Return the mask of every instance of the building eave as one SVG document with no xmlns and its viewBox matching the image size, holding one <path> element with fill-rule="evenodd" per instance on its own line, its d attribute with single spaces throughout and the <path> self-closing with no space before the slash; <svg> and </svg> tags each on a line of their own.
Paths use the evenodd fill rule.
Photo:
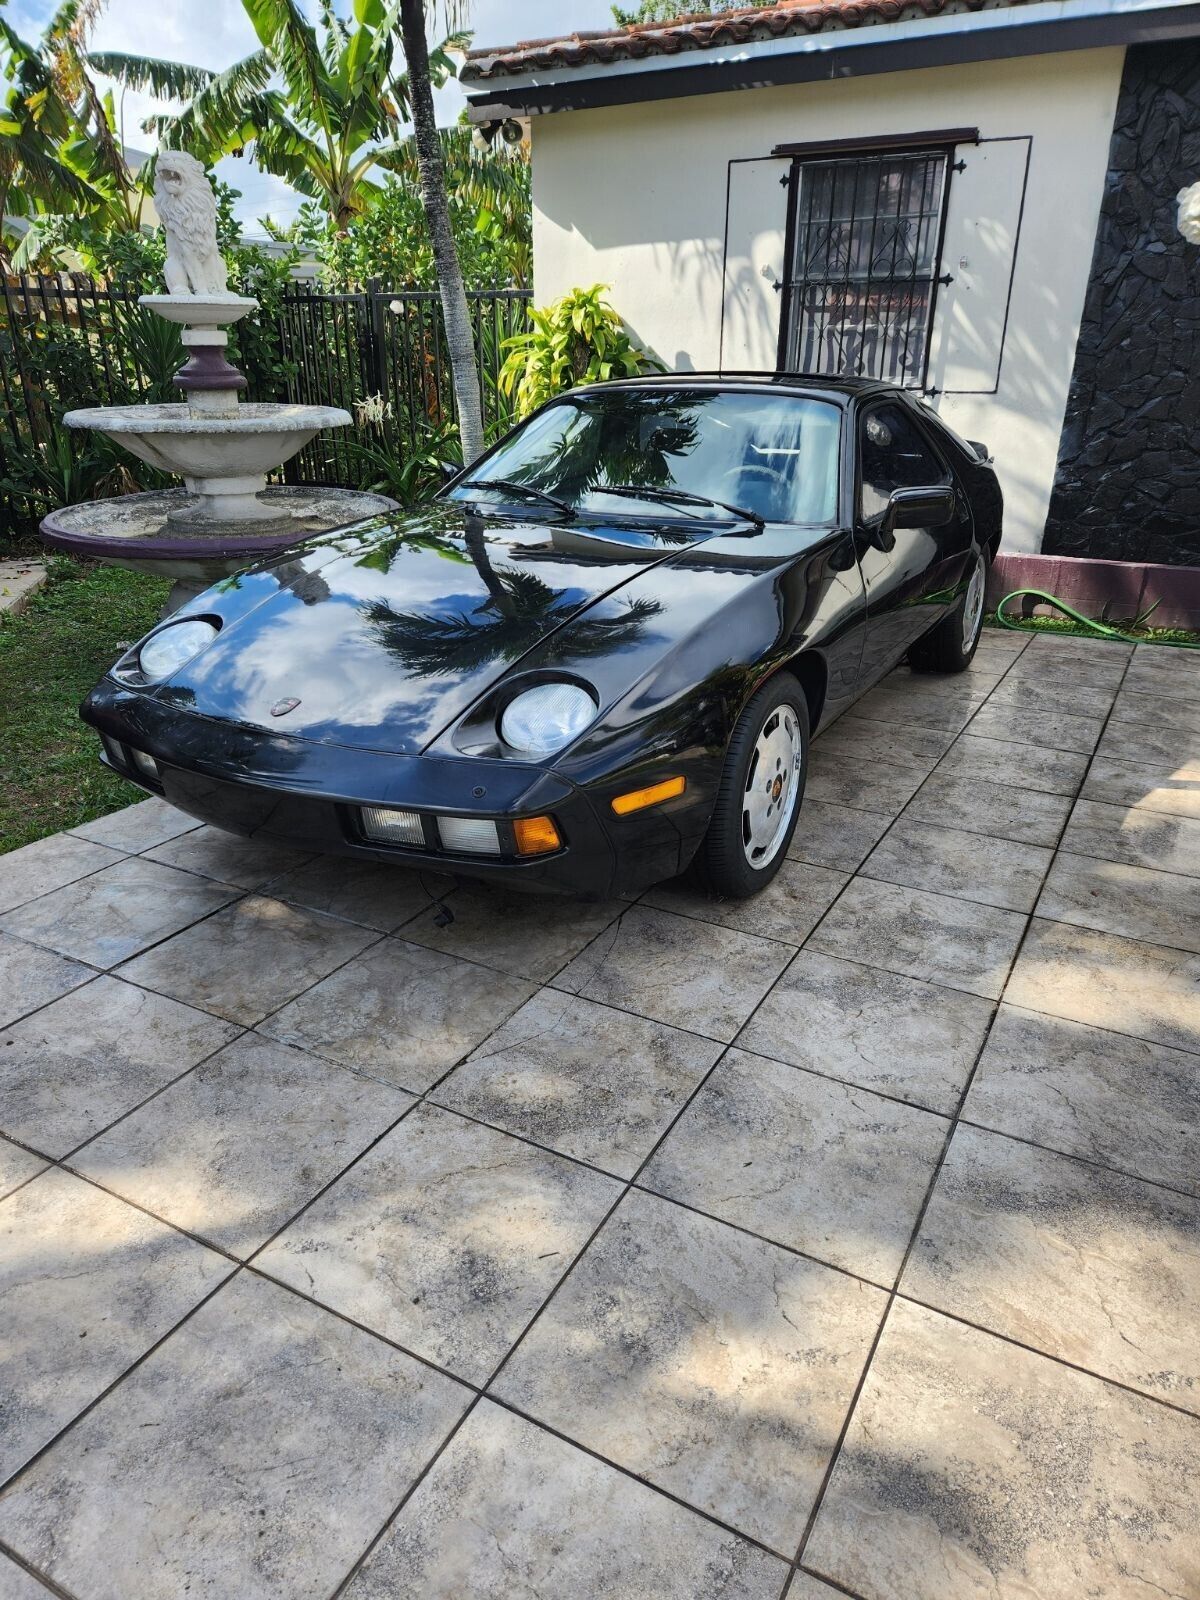
<svg viewBox="0 0 1200 1600">
<path fill-rule="evenodd" d="M 1200 37 L 1200 0 L 1032 0 L 1029 4 L 908 19 L 852 29 L 839 29 L 607 62 L 563 65 L 477 77 L 463 83 L 472 120 L 484 121 L 503 115 L 523 116 L 647 101 L 1053 53 Z"/>
</svg>

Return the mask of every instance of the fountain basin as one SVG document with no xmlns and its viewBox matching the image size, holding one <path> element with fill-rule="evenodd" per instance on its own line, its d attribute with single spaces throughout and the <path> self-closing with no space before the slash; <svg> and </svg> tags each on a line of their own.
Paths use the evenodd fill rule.
<svg viewBox="0 0 1200 1600">
<path fill-rule="evenodd" d="M 67 427 L 99 430 L 138 458 L 164 472 L 183 477 L 189 494 L 178 502 L 169 520 L 188 526 L 268 521 L 277 514 L 262 503 L 267 473 L 289 459 L 322 429 L 348 425 L 353 420 L 347 411 L 333 407 L 272 403 L 242 404 L 232 413 L 200 411 L 186 404 L 167 404 L 89 408 L 68 412 L 63 419 Z"/>
<path fill-rule="evenodd" d="M 179 514 L 192 496 L 183 488 L 78 503 L 49 513 L 40 524 L 41 537 L 49 547 L 77 556 L 136 571 L 170 577 L 190 592 L 229 576 L 261 557 L 313 536 L 397 510 L 397 502 L 381 494 L 330 487 L 279 486 L 266 489 L 258 499 L 267 516 L 240 523 L 190 526 Z"/>
<path fill-rule="evenodd" d="M 166 320 L 180 325 L 207 328 L 229 325 L 239 320 L 258 307 L 258 300 L 229 293 L 225 295 L 164 294 L 144 294 L 139 297 L 139 305 L 151 309 Z"/>
</svg>

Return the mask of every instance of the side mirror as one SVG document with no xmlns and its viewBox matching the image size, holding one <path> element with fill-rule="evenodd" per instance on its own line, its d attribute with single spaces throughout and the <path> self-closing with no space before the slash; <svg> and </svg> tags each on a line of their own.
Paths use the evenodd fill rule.
<svg viewBox="0 0 1200 1600">
<path fill-rule="evenodd" d="M 943 526 L 953 520 L 955 513 L 955 497 L 953 489 L 947 485 L 898 489 L 892 492 L 881 525 L 889 532 L 898 529 Z"/>
<path fill-rule="evenodd" d="M 443 486 L 449 484 L 463 469 L 462 465 L 447 461 L 440 461 L 439 466 L 439 473 Z"/>
</svg>

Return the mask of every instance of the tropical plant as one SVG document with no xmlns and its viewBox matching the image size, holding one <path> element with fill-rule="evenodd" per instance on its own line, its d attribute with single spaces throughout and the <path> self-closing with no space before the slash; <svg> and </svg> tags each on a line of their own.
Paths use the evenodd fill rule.
<svg viewBox="0 0 1200 1600">
<path fill-rule="evenodd" d="M 345 229 L 369 208 L 381 187 L 373 169 L 387 169 L 402 158 L 409 99 L 408 77 L 400 68 L 396 46 L 397 2 L 355 0 L 352 22 L 338 15 L 331 0 L 320 0 L 316 25 L 310 22 L 297 0 L 242 0 L 259 40 L 259 48 L 221 73 L 173 61 L 113 53 L 92 55 L 92 67 L 136 88 L 185 103 L 180 111 L 151 116 L 143 126 L 170 148 L 185 148 L 207 164 L 249 147 L 258 165 L 322 205 L 336 228 Z M 427 55 L 431 82 L 438 86 L 455 74 L 449 51 L 462 45 L 464 37 L 453 34 Z"/>
<path fill-rule="evenodd" d="M 614 19 L 620 26 L 633 26 L 655 22 L 668 23 L 685 17 L 708 16 L 735 9 L 749 9 L 777 3 L 777 0 L 710 0 L 706 3 L 689 4 L 687 0 L 642 0 L 636 11 L 627 11 L 614 3 L 611 8 Z"/>
<path fill-rule="evenodd" d="M 427 497 L 442 483 L 446 464 L 461 465 L 461 447 L 456 426 L 448 421 L 422 426 L 414 433 L 398 424 L 378 395 L 356 407 L 356 435 L 340 444 L 354 469 L 357 487 L 388 495 L 407 506 Z"/>
<path fill-rule="evenodd" d="M 531 311 L 532 330 L 504 341 L 509 352 L 497 379 L 502 392 L 514 396 L 518 415 L 524 416 L 555 395 L 577 384 L 664 370 L 661 362 L 633 344 L 617 312 L 602 297 L 607 285 L 598 284 L 586 289 L 576 288 L 545 309 Z"/>
</svg>

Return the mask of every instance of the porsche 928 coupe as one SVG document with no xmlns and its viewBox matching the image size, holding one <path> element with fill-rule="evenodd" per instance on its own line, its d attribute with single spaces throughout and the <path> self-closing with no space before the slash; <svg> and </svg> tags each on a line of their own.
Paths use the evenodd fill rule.
<svg viewBox="0 0 1200 1600">
<path fill-rule="evenodd" d="M 296 546 L 194 598 L 119 659 L 82 706 L 112 768 L 197 818 L 242 835 L 580 895 L 631 894 L 692 867 L 715 895 L 744 898 L 772 881 L 799 822 L 811 739 L 904 657 L 916 671 L 958 673 L 970 663 L 982 627 L 986 570 L 1001 541 L 1002 497 L 984 447 L 960 440 L 916 397 L 870 380 L 687 374 L 575 388 L 543 406 L 418 509 L 370 520 Z"/>
</svg>

